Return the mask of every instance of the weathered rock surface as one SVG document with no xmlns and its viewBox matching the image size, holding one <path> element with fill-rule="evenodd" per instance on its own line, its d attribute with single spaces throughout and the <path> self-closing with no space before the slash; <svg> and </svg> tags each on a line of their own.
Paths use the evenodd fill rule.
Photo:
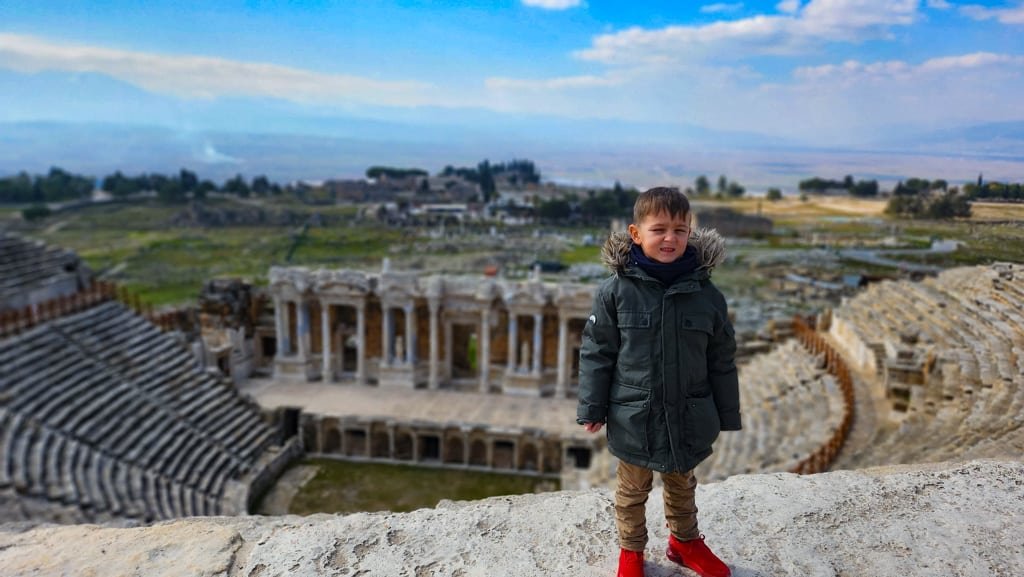
<svg viewBox="0 0 1024 577">
<path fill-rule="evenodd" d="M 117 528 L 86 525 L 36 528 L 24 532 L 13 524 L 0 529 L 0 572 L 4 575 L 160 576 L 175 575 L 267 577 L 279 575 L 353 576 L 360 575 L 403 576 L 451 575 L 472 576 L 614 576 L 617 551 L 610 493 L 596 491 L 495 498 L 478 502 L 450 503 L 406 514 L 373 514 L 185 519 L 142 528 Z M 976 461 L 965 463 L 848 471 L 801 477 L 789 474 L 738 476 L 698 489 L 702 529 L 712 547 L 733 567 L 735 576 L 1001 576 L 1024 575 L 1024 462 Z M 646 573 L 654 577 L 692 573 L 676 569 L 661 554 L 666 539 L 660 490 L 655 490 L 648 505 L 648 526 L 652 529 Z"/>
</svg>

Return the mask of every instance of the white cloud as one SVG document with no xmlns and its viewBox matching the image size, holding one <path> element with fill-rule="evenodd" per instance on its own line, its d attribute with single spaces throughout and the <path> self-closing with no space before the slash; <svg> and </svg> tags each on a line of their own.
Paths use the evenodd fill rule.
<svg viewBox="0 0 1024 577">
<path fill-rule="evenodd" d="M 796 13 L 781 15 L 759 15 L 732 21 L 721 21 L 695 26 L 678 25 L 655 29 L 635 27 L 595 37 L 590 47 L 574 53 L 580 59 L 611 64 L 661 64 L 740 57 L 755 54 L 789 53 L 804 50 L 825 43 L 840 41 L 854 42 L 887 34 L 891 27 L 910 25 L 916 20 L 919 0 L 812 0 Z M 787 4 L 783 8 L 800 8 Z"/>
<path fill-rule="evenodd" d="M 193 55 L 170 55 L 112 49 L 87 45 L 58 43 L 32 36 L 0 34 L 0 67 L 23 73 L 58 71 L 104 74 L 150 91 L 191 99 L 210 99 L 222 97 L 268 97 L 303 103 L 333 104 L 362 103 L 403 106 L 411 106 L 435 102 L 439 97 L 435 86 L 413 81 L 385 81 L 350 75 L 330 74 L 260 62 L 248 62 Z"/>
<path fill-rule="evenodd" d="M 987 20 L 994 19 L 1003 24 L 1012 25 L 1020 25 L 1024 24 L 1024 1 L 1013 7 L 999 8 L 991 8 L 979 5 L 969 5 L 961 6 L 959 9 L 962 14 L 976 20 Z"/>
<path fill-rule="evenodd" d="M 582 5 L 582 0 L 522 0 L 522 4 L 529 7 L 535 7 L 550 10 L 564 10 Z"/>
<path fill-rule="evenodd" d="M 742 9 L 744 5 L 741 1 L 736 3 L 717 3 L 706 5 L 700 7 L 700 12 L 705 14 L 728 13 L 736 12 Z"/>
<path fill-rule="evenodd" d="M 848 81 L 853 80 L 881 80 L 895 78 L 909 79 L 927 74 L 942 73 L 989 67 L 1024 67 L 1024 55 L 997 54 L 986 51 L 962 55 L 932 58 L 916 65 L 897 60 L 867 63 L 851 60 L 839 65 L 828 65 L 798 68 L 793 73 L 795 78 L 805 81 L 834 80 Z"/>
<path fill-rule="evenodd" d="M 776 5 L 776 9 L 781 12 L 789 14 L 795 14 L 799 9 L 801 4 L 800 0 L 782 0 Z"/>
<path fill-rule="evenodd" d="M 951 4 L 946 0 L 927 0 L 926 5 L 927 3 L 928 8 L 938 10 L 947 10 L 952 8 L 952 4 Z"/>
<path fill-rule="evenodd" d="M 485 87 L 491 90 L 527 90 L 538 91 L 570 89 L 583 89 L 601 87 L 618 86 L 626 82 L 626 78 L 619 74 L 611 74 L 603 76 L 586 75 L 537 79 L 525 79 L 501 77 L 492 77 L 485 79 Z"/>
</svg>

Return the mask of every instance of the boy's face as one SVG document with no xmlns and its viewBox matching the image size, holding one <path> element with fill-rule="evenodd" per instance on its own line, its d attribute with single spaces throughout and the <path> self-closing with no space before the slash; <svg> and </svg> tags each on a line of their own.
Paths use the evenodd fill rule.
<svg viewBox="0 0 1024 577">
<path fill-rule="evenodd" d="M 640 245 L 645 255 L 653 260 L 663 263 L 670 263 L 681 257 L 686 249 L 690 230 L 690 214 L 688 213 L 673 217 L 667 211 L 644 217 L 640 223 L 629 224 L 629 233 L 634 243 Z"/>
</svg>

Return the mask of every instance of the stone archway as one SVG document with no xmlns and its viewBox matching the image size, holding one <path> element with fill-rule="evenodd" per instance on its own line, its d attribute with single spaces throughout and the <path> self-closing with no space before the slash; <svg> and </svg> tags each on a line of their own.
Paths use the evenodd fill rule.
<svg viewBox="0 0 1024 577">
<path fill-rule="evenodd" d="M 390 437 L 386 431 L 378 431 L 373 433 L 371 447 L 371 457 L 376 458 L 391 458 L 390 451 Z"/>
<path fill-rule="evenodd" d="M 470 446 L 469 463 L 470 465 L 486 467 L 490 465 L 487 460 L 487 445 L 485 441 L 481 439 L 474 439 Z"/>
<path fill-rule="evenodd" d="M 492 467 L 496 469 L 515 469 L 515 452 L 516 446 L 515 442 L 506 440 L 498 440 L 493 443 Z"/>
<path fill-rule="evenodd" d="M 349 456 L 367 457 L 367 434 L 365 430 L 359 429 L 345 429 L 344 436 L 345 454 Z"/>
<path fill-rule="evenodd" d="M 393 458 L 397 460 L 405 460 L 409 461 L 414 459 L 414 440 L 412 434 L 406 430 L 395 434 L 395 445 Z"/>
<path fill-rule="evenodd" d="M 526 471 L 537 471 L 539 453 L 535 444 L 531 443 L 524 443 L 521 447 L 519 461 L 519 469 Z"/>
<path fill-rule="evenodd" d="M 315 453 L 320 451 L 318 429 L 318 425 L 316 422 L 308 421 L 303 425 L 302 434 L 303 444 L 305 451 Z"/>
<path fill-rule="evenodd" d="M 445 463 L 452 463 L 459 464 L 465 462 L 463 438 L 452 436 L 447 438 L 445 443 L 444 460 Z"/>
<path fill-rule="evenodd" d="M 324 445 L 322 448 L 321 452 L 327 454 L 336 454 L 341 452 L 341 435 L 339 431 L 336 427 L 330 426 L 324 433 Z"/>
</svg>

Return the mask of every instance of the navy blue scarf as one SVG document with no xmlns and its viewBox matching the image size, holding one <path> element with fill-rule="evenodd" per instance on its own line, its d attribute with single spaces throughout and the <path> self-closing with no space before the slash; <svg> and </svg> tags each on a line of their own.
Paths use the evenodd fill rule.
<svg viewBox="0 0 1024 577">
<path fill-rule="evenodd" d="M 695 247 L 688 245 L 681 257 L 670 263 L 662 263 L 654 260 L 645 255 L 640 245 L 634 243 L 631 247 L 630 254 L 632 262 L 646 273 L 666 286 L 670 286 L 681 277 L 696 271 L 700 264 L 698 254 Z"/>
</svg>

